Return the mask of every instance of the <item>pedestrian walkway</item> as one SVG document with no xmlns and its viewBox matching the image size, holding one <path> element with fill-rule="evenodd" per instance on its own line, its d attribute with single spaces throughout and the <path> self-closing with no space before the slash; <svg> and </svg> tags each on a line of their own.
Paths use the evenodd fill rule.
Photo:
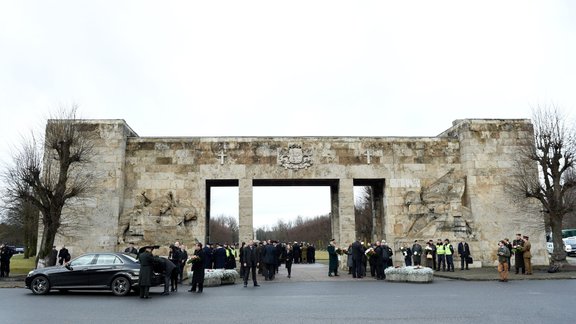
<svg viewBox="0 0 576 324">
<path fill-rule="evenodd" d="M 332 281 L 336 282 L 340 281 L 377 280 L 371 277 L 368 269 L 367 277 L 360 279 L 356 279 L 349 275 L 347 271 L 339 272 L 340 276 L 336 277 L 328 277 L 328 266 L 321 263 L 314 264 L 294 264 L 292 268 L 292 274 L 291 278 L 287 278 L 287 273 L 284 267 L 279 267 L 279 272 L 273 282 L 279 282 L 302 281 L 306 282 L 319 281 Z M 469 270 L 456 270 L 452 272 L 435 271 L 434 276 L 438 278 L 473 281 L 495 281 L 499 280 L 499 276 L 495 267 L 485 267 L 483 268 L 472 268 Z M 509 280 L 542 280 L 565 279 L 576 279 L 576 269 L 567 270 L 555 273 L 547 273 L 547 267 L 535 267 L 533 275 L 517 275 L 511 272 L 509 276 Z M 258 281 L 263 280 L 263 276 L 259 276 Z"/>
</svg>

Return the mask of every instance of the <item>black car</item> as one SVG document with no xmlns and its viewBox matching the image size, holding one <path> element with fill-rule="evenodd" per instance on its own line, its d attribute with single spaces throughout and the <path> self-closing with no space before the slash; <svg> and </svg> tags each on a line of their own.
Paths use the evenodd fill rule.
<svg viewBox="0 0 576 324">
<path fill-rule="evenodd" d="M 52 289 L 56 289 L 61 291 L 76 290 L 111 290 L 116 296 L 123 296 L 128 294 L 131 290 L 138 290 L 138 280 L 140 269 L 140 264 L 133 256 L 123 253 L 88 253 L 71 260 L 69 264 L 65 266 L 55 266 L 37 269 L 30 271 L 25 281 L 26 287 L 32 290 L 33 294 L 40 295 L 46 294 Z M 152 285 L 159 285 L 163 283 L 163 276 L 155 272 L 152 281 Z"/>
</svg>

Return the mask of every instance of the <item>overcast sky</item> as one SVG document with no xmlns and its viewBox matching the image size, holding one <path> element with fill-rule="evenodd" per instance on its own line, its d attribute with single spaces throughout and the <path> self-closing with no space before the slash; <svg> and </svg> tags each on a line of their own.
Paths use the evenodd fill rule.
<svg viewBox="0 0 576 324">
<path fill-rule="evenodd" d="M 0 1 L 0 160 L 9 161 L 10 147 L 33 128 L 42 125 L 45 117 L 59 105 L 77 103 L 84 118 L 123 119 L 141 136 L 307 136 L 434 136 L 450 127 L 453 120 L 465 118 L 530 118 L 531 106 L 554 103 L 569 112 L 576 110 L 576 1 L 296 1 Z M 314 216 L 329 204 L 326 193 L 326 197 L 307 203 L 282 205 L 282 213 Z M 270 191 L 263 203 L 278 207 L 283 202 L 269 202 L 274 195 L 294 201 L 293 196 Z M 289 211 L 290 205 L 305 206 L 303 211 Z M 261 204 L 255 191 L 255 207 Z"/>
</svg>

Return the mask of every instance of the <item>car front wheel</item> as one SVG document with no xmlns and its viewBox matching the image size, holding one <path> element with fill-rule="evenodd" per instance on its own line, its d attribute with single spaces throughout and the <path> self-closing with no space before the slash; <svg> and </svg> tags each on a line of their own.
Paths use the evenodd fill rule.
<svg viewBox="0 0 576 324">
<path fill-rule="evenodd" d="M 31 289 L 34 295 L 43 295 L 48 293 L 50 289 L 50 284 L 48 278 L 44 276 L 38 276 L 33 279 L 31 283 Z"/>
<path fill-rule="evenodd" d="M 119 296 L 123 296 L 127 295 L 130 291 L 131 287 L 130 280 L 125 277 L 121 276 L 114 279 L 111 284 L 111 288 L 114 295 Z"/>
</svg>

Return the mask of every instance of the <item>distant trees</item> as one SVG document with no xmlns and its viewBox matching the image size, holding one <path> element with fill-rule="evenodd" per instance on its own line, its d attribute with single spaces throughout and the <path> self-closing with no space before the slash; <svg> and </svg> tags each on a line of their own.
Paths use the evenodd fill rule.
<svg viewBox="0 0 576 324">
<path fill-rule="evenodd" d="M 219 215 L 215 217 L 210 219 L 209 229 L 210 237 L 211 242 L 228 243 L 232 244 L 238 242 L 239 238 L 239 228 L 237 220 L 231 216 Z"/>
<path fill-rule="evenodd" d="M 62 210 L 74 198 L 79 197 L 86 192 L 89 187 L 91 178 L 83 166 L 91 159 L 93 142 L 90 132 L 83 130 L 83 124 L 76 121 L 77 106 L 73 106 L 68 109 L 63 108 L 47 123 L 43 140 L 35 140 L 43 136 L 34 136 L 29 140 L 25 140 L 14 156 L 12 166 L 7 168 L 3 174 L 3 179 L 6 186 L 4 194 L 6 206 L 17 206 L 21 204 L 30 204 L 39 210 L 41 216 L 42 236 L 37 260 L 46 258 L 49 254 L 54 243 L 55 237 L 62 225 Z"/>
<path fill-rule="evenodd" d="M 293 221 L 286 222 L 282 220 L 279 220 L 276 225 L 264 228 L 258 228 L 256 231 L 256 238 L 259 240 L 269 240 L 267 239 L 277 240 L 285 242 L 295 242 L 293 241 L 312 243 L 316 245 L 316 247 L 321 248 L 327 246 L 330 239 L 331 231 L 331 223 L 329 215 L 323 215 L 305 219 L 301 216 L 299 216 Z"/>
<path fill-rule="evenodd" d="M 38 235 L 38 227 L 39 211 L 33 204 L 21 201 L 17 201 L 12 204 L 6 204 L 3 206 L 4 218 L 0 232 L 0 237 L 5 241 L 12 244 L 24 246 L 24 259 L 36 255 L 36 250 Z"/>
<path fill-rule="evenodd" d="M 515 192 L 527 198 L 536 199 L 541 204 L 545 222 L 552 232 L 554 247 L 551 259 L 551 264 L 566 264 L 566 254 L 563 248 L 563 243 L 561 233 L 564 216 L 575 211 L 576 203 L 575 197 L 576 179 L 576 173 L 574 169 L 576 154 L 576 134 L 575 125 L 569 122 L 555 106 L 537 107 L 533 114 L 532 122 L 534 129 L 534 138 L 524 145 L 517 156 L 516 163 L 517 172 L 511 185 Z M 535 172 L 537 166 L 538 173 Z"/>
</svg>

